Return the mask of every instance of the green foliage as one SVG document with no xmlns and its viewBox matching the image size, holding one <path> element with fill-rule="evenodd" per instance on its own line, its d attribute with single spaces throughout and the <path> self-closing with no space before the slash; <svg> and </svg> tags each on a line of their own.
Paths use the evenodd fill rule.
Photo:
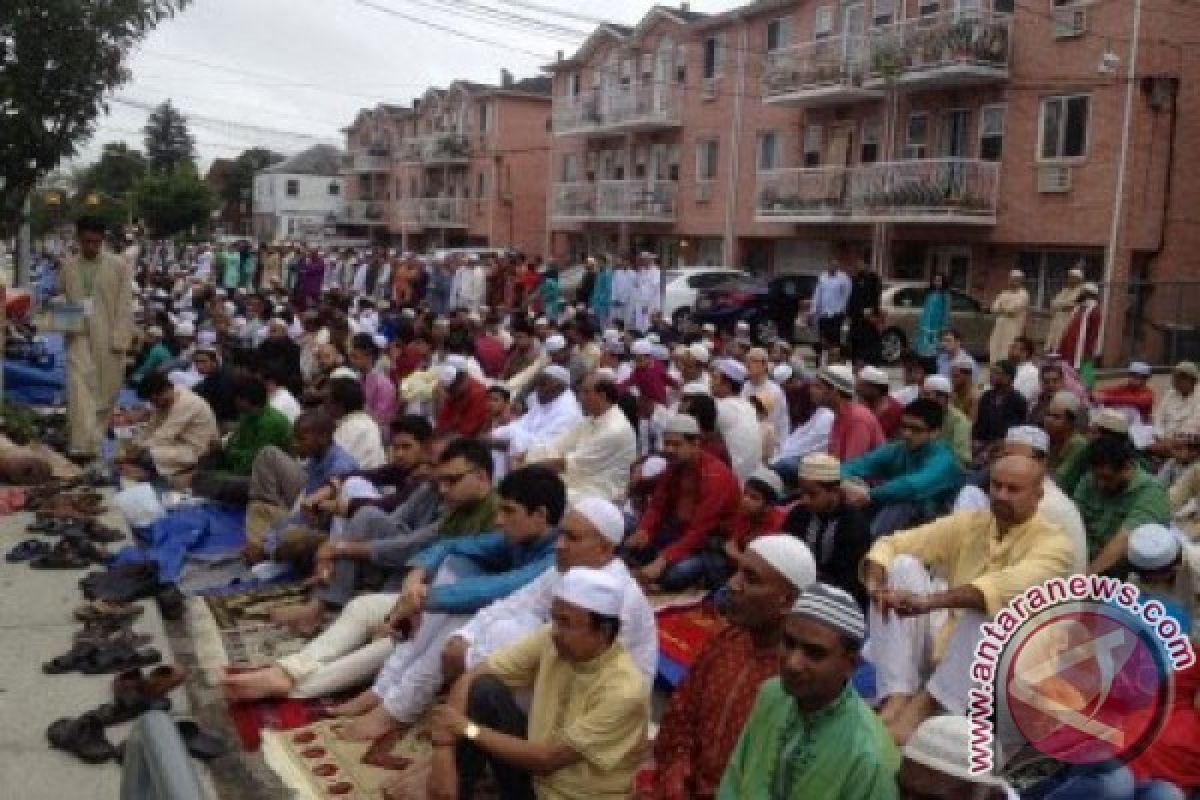
<svg viewBox="0 0 1200 800">
<path fill-rule="evenodd" d="M 212 189 L 199 177 L 193 165 L 185 164 L 169 172 L 151 171 L 138 184 L 134 194 L 137 213 L 154 237 L 168 237 L 198 227 L 208 226 L 210 213 L 216 204 Z"/>
<path fill-rule="evenodd" d="M 231 171 L 225 175 L 219 189 L 221 200 L 228 206 L 236 207 L 252 192 L 254 175 L 258 171 L 283 160 L 284 156 L 265 148 L 253 148 L 242 152 L 234 161 Z"/>
<path fill-rule="evenodd" d="M 132 47 L 159 23 L 188 5 L 187 0 L 1 0 L 0 10 L 0 230 L 12 230 L 19 218 L 22 203 L 35 184 L 92 135 L 98 115 L 105 110 L 104 93 L 127 82 L 130 76 L 123 62 Z"/>
<path fill-rule="evenodd" d="M 188 130 L 186 119 L 181 112 L 174 108 L 168 99 L 155 108 L 148 118 L 143 130 L 147 159 L 152 169 L 165 172 L 172 172 L 184 165 L 195 165 L 195 142 Z"/>
</svg>

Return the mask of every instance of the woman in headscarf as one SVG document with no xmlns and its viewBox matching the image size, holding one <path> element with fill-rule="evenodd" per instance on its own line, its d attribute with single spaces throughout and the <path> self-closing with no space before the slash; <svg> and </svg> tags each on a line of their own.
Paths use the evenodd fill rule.
<svg viewBox="0 0 1200 800">
<path fill-rule="evenodd" d="M 948 326 L 949 316 L 949 301 L 945 276 L 939 272 L 934 272 L 931 278 L 928 290 L 925 297 L 919 322 L 915 345 L 916 352 L 921 356 L 928 357 L 936 355 L 941 332 Z"/>
</svg>

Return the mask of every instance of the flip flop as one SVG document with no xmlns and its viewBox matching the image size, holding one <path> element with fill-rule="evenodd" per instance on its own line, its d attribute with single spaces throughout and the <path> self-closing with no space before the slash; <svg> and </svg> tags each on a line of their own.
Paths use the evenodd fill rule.
<svg viewBox="0 0 1200 800">
<path fill-rule="evenodd" d="M 30 560 L 48 555 L 51 551 L 51 546 L 44 541 L 36 539 L 29 539 L 21 542 L 6 554 L 6 562 L 17 563 Z"/>
<path fill-rule="evenodd" d="M 228 750 L 228 746 L 224 739 L 204 730 L 193 720 L 177 720 L 176 725 L 180 735 L 188 751 L 193 757 L 205 761 L 211 760 L 225 754 Z"/>
</svg>

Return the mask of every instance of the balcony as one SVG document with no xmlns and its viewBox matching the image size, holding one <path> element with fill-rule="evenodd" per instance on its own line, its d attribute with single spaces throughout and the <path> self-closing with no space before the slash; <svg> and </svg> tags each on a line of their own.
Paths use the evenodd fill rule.
<svg viewBox="0 0 1200 800">
<path fill-rule="evenodd" d="M 591 182 L 559 183 L 554 186 L 553 205 L 553 217 L 563 220 L 609 222 L 675 222 L 677 213 L 677 183 L 673 181 L 647 180 L 611 180 Z"/>
<path fill-rule="evenodd" d="M 347 203 L 341 217 L 341 223 L 351 225 L 363 225 L 370 226 L 386 224 L 386 204 L 380 201 L 365 200 L 367 201 L 352 201 Z"/>
<path fill-rule="evenodd" d="M 397 208 L 397 221 L 404 227 L 411 229 L 434 228 L 464 228 L 468 226 L 467 206 L 468 200 L 461 198 L 447 197 L 414 198 L 401 201 Z"/>
<path fill-rule="evenodd" d="M 870 61 L 864 87 L 881 88 L 890 83 L 909 89 L 940 89 L 966 87 L 1006 80 L 1009 75 L 1011 48 L 1012 18 L 1010 14 L 981 11 L 951 11 L 919 17 L 872 30 L 869 36 Z"/>
<path fill-rule="evenodd" d="M 373 173 L 385 173 L 390 172 L 392 162 L 390 149 L 385 147 L 353 151 L 343 159 L 346 171 L 350 173 L 360 174 Z"/>
<path fill-rule="evenodd" d="M 682 123 L 680 112 L 680 90 L 672 84 L 661 81 L 608 90 L 587 92 L 574 97 L 556 97 L 554 101 L 553 120 L 553 132 L 557 135 L 579 135 L 648 132 L 679 127 Z"/>
<path fill-rule="evenodd" d="M 867 40 L 865 36 L 838 35 L 824 38 L 781 50 L 768 53 L 762 87 L 763 101 L 771 104 L 791 106 L 814 106 L 850 103 L 882 97 L 882 91 L 863 87 L 867 64 Z"/>
<path fill-rule="evenodd" d="M 785 222 L 801 224 L 872 223 L 879 222 L 908 224 L 934 223 L 968 225 L 994 225 L 996 221 L 998 162 L 958 158 L 941 158 L 869 164 L 847 167 L 826 167 L 770 170 L 759 172 L 755 218 L 762 222 Z"/>
<path fill-rule="evenodd" d="M 468 163 L 470 154 L 470 140 L 467 135 L 455 133 L 440 133 L 407 139 L 402 145 L 398 158 L 401 162 L 421 164 L 428 166 L 440 166 L 464 164 Z"/>
</svg>

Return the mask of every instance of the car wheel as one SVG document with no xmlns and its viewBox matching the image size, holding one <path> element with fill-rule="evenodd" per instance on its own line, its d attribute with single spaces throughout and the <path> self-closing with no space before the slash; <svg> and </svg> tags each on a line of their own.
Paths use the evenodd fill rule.
<svg viewBox="0 0 1200 800">
<path fill-rule="evenodd" d="M 686 325 L 690 318 L 691 314 L 691 309 L 685 306 L 677 309 L 672 313 L 672 321 L 676 329 L 682 329 L 684 325 Z"/>
<path fill-rule="evenodd" d="M 899 361 L 907 346 L 906 338 L 903 332 L 895 328 L 889 328 L 881 335 L 881 355 L 885 363 L 894 364 Z"/>
</svg>

